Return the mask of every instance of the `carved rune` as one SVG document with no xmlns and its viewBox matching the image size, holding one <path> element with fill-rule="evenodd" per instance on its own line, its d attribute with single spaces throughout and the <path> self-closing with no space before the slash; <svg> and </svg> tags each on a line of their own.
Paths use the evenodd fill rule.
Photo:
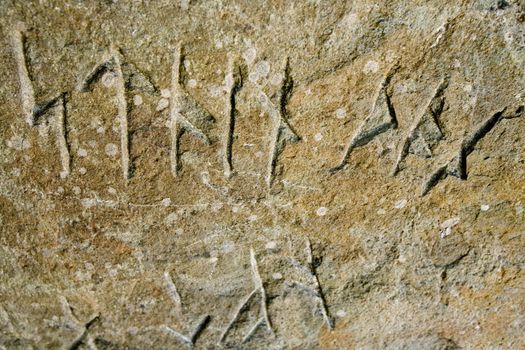
<svg viewBox="0 0 525 350">
<path fill-rule="evenodd" d="M 287 116 L 287 111 L 286 107 L 293 88 L 293 81 L 290 75 L 290 64 L 287 58 L 285 65 L 284 74 L 280 90 L 277 95 L 279 103 L 277 107 L 265 92 L 259 89 L 259 101 L 265 110 L 272 118 L 273 126 L 270 142 L 270 155 L 267 169 L 266 182 L 269 189 L 271 187 L 275 178 L 275 173 L 279 156 L 282 152 L 285 146 L 286 142 L 297 142 L 301 139 L 288 123 Z"/>
<path fill-rule="evenodd" d="M 171 171 L 173 176 L 177 176 L 181 169 L 180 158 L 180 140 L 185 131 L 196 137 L 208 146 L 211 143 L 208 137 L 201 129 L 190 121 L 191 120 L 202 122 L 213 122 L 214 120 L 210 113 L 197 103 L 192 96 L 187 93 L 183 84 L 184 64 L 183 66 L 184 58 L 180 42 L 174 52 L 174 59 L 171 72 L 171 89 L 170 112 L 171 149 L 170 153 Z"/>
<path fill-rule="evenodd" d="M 329 171 L 333 172 L 340 171 L 348 164 L 349 158 L 354 149 L 366 145 L 375 137 L 391 129 L 397 128 L 397 123 L 396 114 L 388 90 L 391 79 L 398 66 L 397 65 L 391 69 L 381 84 L 369 115 L 365 119 L 352 138 L 347 146 L 340 164 Z"/>
<path fill-rule="evenodd" d="M 115 81 L 117 108 L 117 116 L 120 123 L 121 166 L 124 180 L 130 179 L 130 164 L 129 145 L 128 122 L 128 108 L 125 81 L 122 68 L 123 61 L 123 57 L 120 51 L 112 45 L 108 54 L 106 54 L 101 63 L 97 64 L 94 68 L 83 80 L 79 88 L 80 92 L 85 92 L 89 91 L 94 83 L 100 79 L 105 72 L 110 71 L 115 74 Z"/>
<path fill-rule="evenodd" d="M 451 160 L 434 171 L 423 185 L 421 191 L 421 196 L 425 195 L 440 181 L 449 176 L 453 176 L 463 180 L 467 180 L 467 158 L 470 153 L 472 153 L 477 143 L 499 123 L 503 119 L 509 119 L 514 118 L 522 114 L 523 110 L 523 107 L 519 107 L 515 112 L 507 115 L 505 114 L 506 108 L 503 109 L 497 112 L 479 124 L 472 133 L 468 134 L 464 139 L 456 155 Z"/>
<path fill-rule="evenodd" d="M 23 29 L 17 29 L 12 32 L 11 40 L 15 59 L 17 66 L 20 85 L 20 93 L 23 113 L 27 122 L 31 127 L 36 126 L 42 123 L 42 119 L 51 119 L 53 130 L 54 128 L 57 147 L 59 151 L 62 170 L 60 176 L 65 179 L 70 173 L 70 156 L 67 138 L 66 116 L 67 93 L 63 92 L 59 94 L 55 97 L 40 103 L 36 103 L 35 95 L 27 65 L 25 45 L 26 38 Z"/>
<path fill-rule="evenodd" d="M 428 158 L 432 156 L 432 149 L 444 136 L 438 123 L 438 119 L 443 110 L 444 104 L 444 92 L 448 84 L 448 79 L 444 78 L 440 83 L 436 89 L 431 99 L 420 116 L 415 122 L 410 129 L 400 148 L 399 153 L 392 171 L 392 176 L 395 176 L 401 169 L 401 164 L 408 154 L 414 154 L 420 157 Z"/>
<path fill-rule="evenodd" d="M 252 291 L 242 302 L 239 306 L 233 317 L 221 335 L 218 343 L 222 343 L 233 326 L 239 318 L 242 312 L 246 310 L 252 298 L 258 293 L 260 294 L 260 312 L 262 315 L 245 336 L 242 341 L 243 343 L 250 339 L 254 333 L 262 324 L 266 324 L 267 330 L 274 334 L 273 328 L 268 315 L 266 291 L 263 284 L 262 279 L 259 273 L 257 262 L 254 250 L 250 248 L 250 260 L 252 272 L 252 277 L 255 287 Z"/>
</svg>

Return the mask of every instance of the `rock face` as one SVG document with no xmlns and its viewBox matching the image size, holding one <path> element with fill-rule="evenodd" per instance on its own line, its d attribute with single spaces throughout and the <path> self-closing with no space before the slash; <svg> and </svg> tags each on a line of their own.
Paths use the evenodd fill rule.
<svg viewBox="0 0 525 350">
<path fill-rule="evenodd" d="M 331 349 L 525 349 L 525 2 L 516 0 L 414 1 L 232 1 L 174 0 L 86 1 L 68 0 L 0 1 L 0 77 L 0 349 Z"/>
</svg>

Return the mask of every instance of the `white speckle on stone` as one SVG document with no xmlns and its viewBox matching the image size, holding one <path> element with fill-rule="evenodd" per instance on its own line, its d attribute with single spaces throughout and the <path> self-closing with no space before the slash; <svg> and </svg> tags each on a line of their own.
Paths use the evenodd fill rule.
<svg viewBox="0 0 525 350">
<path fill-rule="evenodd" d="M 325 216 L 327 214 L 328 210 L 326 207 L 320 207 L 316 210 L 316 214 L 319 216 Z"/>
<path fill-rule="evenodd" d="M 137 106 L 138 106 L 142 105 L 143 101 L 143 100 L 142 96 L 137 94 L 138 95 L 134 95 L 133 100 L 134 105 Z"/>
<path fill-rule="evenodd" d="M 312 91 L 310 88 L 306 90 L 305 93 L 308 97 L 309 96 L 312 95 Z"/>
<path fill-rule="evenodd" d="M 18 168 L 14 168 L 13 170 L 12 168 L 11 175 L 15 177 L 19 177 L 21 174 L 21 170 Z"/>
<path fill-rule="evenodd" d="M 115 157 L 116 156 L 118 152 L 118 148 L 117 145 L 113 144 L 114 143 L 110 143 L 105 146 L 105 152 L 108 156 L 113 157 Z"/>
<path fill-rule="evenodd" d="M 127 330 L 128 333 L 132 335 L 134 335 L 138 334 L 139 330 L 139 328 L 137 327 L 129 327 Z"/>
<path fill-rule="evenodd" d="M 267 250 L 271 250 L 272 251 L 277 249 L 277 243 L 275 241 L 272 241 L 268 242 L 265 246 L 265 247 Z"/>
<path fill-rule="evenodd" d="M 163 200 L 162 198 L 161 204 L 164 206 L 169 206 L 171 203 L 171 199 L 169 198 L 164 198 Z"/>
<path fill-rule="evenodd" d="M 472 92 L 473 87 L 472 86 L 471 84 L 466 84 L 465 86 L 464 84 L 463 90 L 468 93 Z"/>
<path fill-rule="evenodd" d="M 258 81 L 259 77 L 258 73 L 256 72 L 252 72 L 250 73 L 249 74 L 248 78 L 251 82 L 256 83 Z"/>
<path fill-rule="evenodd" d="M 81 204 L 86 208 L 90 208 L 94 206 L 95 204 L 95 200 L 91 198 L 84 198 L 82 199 L 81 200 Z"/>
<path fill-rule="evenodd" d="M 160 93 L 162 98 L 167 98 L 171 97 L 171 93 L 170 89 L 166 88 L 167 89 L 161 89 Z"/>
<path fill-rule="evenodd" d="M 166 98 L 161 98 L 158 103 L 156 109 L 156 111 L 161 111 L 165 109 L 169 106 L 169 100 Z"/>
<path fill-rule="evenodd" d="M 483 203 L 480 207 L 480 210 L 484 212 L 488 211 L 490 209 L 490 205 L 484 204 Z"/>
<path fill-rule="evenodd" d="M 440 238 L 442 238 L 442 239 L 446 237 L 452 233 L 452 229 L 451 227 L 448 227 L 444 228 L 444 229 L 440 231 Z"/>
<path fill-rule="evenodd" d="M 57 192 L 61 194 L 64 193 L 65 190 L 64 189 L 62 186 L 60 186 L 57 188 Z"/>
<path fill-rule="evenodd" d="M 241 209 L 240 206 L 236 205 L 235 204 L 232 208 L 232 212 L 234 213 L 238 213 L 240 210 Z"/>
<path fill-rule="evenodd" d="M 208 91 L 212 97 L 216 97 L 220 96 L 223 91 L 224 91 L 224 87 L 223 86 L 213 85 L 208 87 Z"/>
<path fill-rule="evenodd" d="M 342 19 L 340 24 L 350 29 L 351 28 L 355 26 L 358 21 L 358 17 L 356 13 L 348 13 Z"/>
<path fill-rule="evenodd" d="M 65 179 L 68 175 L 68 172 L 64 171 L 61 171 L 60 173 L 60 177 L 61 179 Z"/>
<path fill-rule="evenodd" d="M 105 128 L 101 126 L 97 128 L 96 131 L 96 132 L 100 134 L 104 134 L 106 130 L 105 129 Z"/>
<path fill-rule="evenodd" d="M 345 108 L 338 108 L 335 113 L 336 114 L 336 118 L 340 119 L 344 119 L 342 118 L 346 117 L 347 112 Z"/>
<path fill-rule="evenodd" d="M 223 207 L 223 203 L 220 202 L 216 202 L 211 204 L 211 208 L 212 212 L 217 212 Z"/>
<path fill-rule="evenodd" d="M 273 75 L 270 80 L 270 83 L 275 86 L 281 85 L 281 84 L 283 80 L 283 75 L 279 73 Z"/>
<path fill-rule="evenodd" d="M 263 157 L 264 153 L 260 151 L 257 151 L 255 154 L 256 157 L 259 158 Z"/>
<path fill-rule="evenodd" d="M 216 40 L 215 43 L 215 47 L 216 49 L 220 49 L 224 46 L 223 45 L 222 41 L 218 40 Z"/>
<path fill-rule="evenodd" d="M 519 203 L 515 205 L 515 210 L 517 215 L 520 215 L 524 213 L 525 209 L 520 203 Z"/>
<path fill-rule="evenodd" d="M 266 61 L 262 60 L 264 61 L 260 61 L 255 65 L 255 69 L 260 77 L 265 77 L 269 74 L 270 70 L 270 64 Z"/>
<path fill-rule="evenodd" d="M 86 168 L 85 167 L 81 167 L 79 170 L 79 172 L 81 175 L 85 175 L 87 172 Z"/>
<path fill-rule="evenodd" d="M 195 88 L 197 85 L 197 81 L 194 79 L 190 79 L 188 82 L 188 86 L 191 88 Z"/>
<path fill-rule="evenodd" d="M 321 133 L 318 133 L 314 135 L 314 140 L 318 142 L 322 140 L 323 136 Z"/>
<path fill-rule="evenodd" d="M 235 248 L 235 244 L 231 241 L 225 241 L 222 245 L 222 249 L 221 249 L 223 253 L 228 253 L 233 252 Z"/>
<path fill-rule="evenodd" d="M 87 150 L 83 148 L 79 148 L 77 151 L 77 155 L 80 157 L 86 157 L 87 155 Z"/>
<path fill-rule="evenodd" d="M 248 220 L 252 222 L 256 221 L 258 217 L 256 216 L 258 215 L 250 215 L 248 218 Z"/>
<path fill-rule="evenodd" d="M 178 216 L 176 212 L 172 212 L 165 218 L 164 222 L 169 225 L 175 223 L 178 218 Z"/>
<path fill-rule="evenodd" d="M 379 69 L 379 65 L 376 61 L 372 60 L 369 60 L 365 65 L 363 69 L 363 73 L 367 74 L 372 73 L 376 73 Z"/>
<path fill-rule="evenodd" d="M 30 148 L 30 142 L 25 139 L 19 136 L 14 136 L 9 140 L 7 142 L 7 146 L 14 149 L 19 150 L 24 150 Z"/>
<path fill-rule="evenodd" d="M 212 257 L 209 259 L 210 263 L 215 264 L 218 262 L 218 258 L 216 257 Z"/>
<path fill-rule="evenodd" d="M 102 77 L 102 79 L 101 80 L 103 85 L 107 88 L 108 88 L 114 85 L 116 76 L 115 73 L 111 72 L 106 72 Z"/>
<path fill-rule="evenodd" d="M 242 56 L 248 65 L 251 65 L 255 59 L 256 55 L 256 49 L 252 47 L 251 47 L 244 51 L 244 52 L 242 55 Z"/>
<path fill-rule="evenodd" d="M 342 310 L 338 310 L 336 313 L 336 316 L 340 318 L 346 317 L 347 315 L 346 311 Z"/>
<path fill-rule="evenodd" d="M 75 195 L 79 195 L 81 192 L 81 191 L 80 187 L 76 186 L 72 188 L 72 190 Z"/>
<path fill-rule="evenodd" d="M 460 218 L 456 217 L 448 219 L 441 223 L 441 228 L 444 229 L 452 227 L 456 225 L 460 222 Z"/>
<path fill-rule="evenodd" d="M 185 231 L 181 228 L 179 228 L 175 230 L 175 233 L 178 235 L 182 235 L 184 232 Z"/>
<path fill-rule="evenodd" d="M 377 214 L 379 215 L 383 215 L 387 213 L 386 212 L 385 209 L 381 208 L 377 210 Z"/>
<path fill-rule="evenodd" d="M 386 61 L 390 63 L 394 62 L 394 60 L 398 57 L 396 51 L 392 50 L 388 50 L 385 56 Z"/>
<path fill-rule="evenodd" d="M 191 62 L 187 59 L 185 59 L 183 63 L 184 66 L 186 70 L 190 70 L 189 69 L 191 66 Z"/>
<path fill-rule="evenodd" d="M 401 209 L 405 207 L 407 203 L 407 200 L 406 199 L 402 199 L 398 201 L 394 204 L 394 208 L 399 209 Z"/>
<path fill-rule="evenodd" d="M 109 191 L 107 192 L 114 195 L 118 193 L 117 192 L 116 189 L 112 187 L 108 187 L 107 191 Z"/>
<path fill-rule="evenodd" d="M 180 6 L 183 11 L 187 11 L 189 8 L 189 6 L 190 0 L 180 0 Z"/>
<path fill-rule="evenodd" d="M 280 280 L 284 277 L 283 276 L 281 273 L 277 272 L 272 274 L 272 278 L 275 280 Z"/>
</svg>

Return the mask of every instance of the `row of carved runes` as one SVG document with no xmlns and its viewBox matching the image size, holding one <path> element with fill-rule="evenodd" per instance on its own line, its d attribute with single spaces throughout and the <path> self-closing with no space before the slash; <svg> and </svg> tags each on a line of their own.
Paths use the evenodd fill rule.
<svg viewBox="0 0 525 350">
<path fill-rule="evenodd" d="M 60 174 L 63 179 L 70 174 L 70 158 L 66 127 L 66 108 L 68 93 L 63 91 L 54 98 L 40 103 L 36 102 L 32 83 L 28 71 L 25 54 L 25 36 L 23 31 L 15 30 L 12 34 L 12 42 L 20 83 L 20 91 L 23 113 L 29 125 L 36 126 L 44 116 L 52 121 L 56 136 L 62 170 Z M 174 176 L 178 175 L 181 169 L 180 139 L 185 132 L 192 135 L 206 144 L 211 144 L 209 138 L 199 125 L 206 121 L 214 121 L 210 113 L 195 100 L 185 89 L 182 78 L 184 67 L 183 47 L 179 44 L 175 50 L 171 74 L 169 122 L 171 143 L 170 156 L 171 171 Z M 437 86 L 430 100 L 421 114 L 415 121 L 403 140 L 391 173 L 394 177 L 402 168 L 402 163 L 409 153 L 422 157 L 431 157 L 433 148 L 444 137 L 438 119 L 443 110 L 445 101 L 444 93 L 450 81 L 446 76 Z M 103 58 L 81 82 L 77 89 L 82 92 L 90 91 L 95 83 L 107 72 L 111 72 L 115 77 L 115 84 L 118 118 L 120 125 L 121 164 L 124 181 L 131 177 L 128 132 L 128 106 L 123 54 L 116 48 L 112 46 Z M 273 123 L 270 142 L 270 154 L 267 167 L 266 179 L 267 187 L 271 187 L 274 181 L 278 159 L 287 142 L 297 142 L 301 139 L 288 122 L 286 106 L 293 84 L 290 74 L 289 60 L 286 60 L 281 87 L 274 103 L 262 89 L 258 88 L 258 100 L 265 112 L 269 114 Z M 339 165 L 330 169 L 330 172 L 336 172 L 345 168 L 354 149 L 365 145 L 378 135 L 397 127 L 397 119 L 389 91 L 390 82 L 399 65 L 395 64 L 389 71 L 380 85 L 369 113 L 347 145 Z M 434 171 L 424 183 L 421 190 L 421 195 L 425 195 L 442 179 L 450 175 L 465 180 L 467 176 L 467 156 L 473 151 L 476 144 L 483 137 L 503 118 L 512 118 L 522 114 L 523 105 L 509 113 L 504 109 L 497 112 L 477 126 L 463 141 L 457 153 L 451 160 Z M 225 176 L 229 178 L 234 174 L 232 155 L 232 150 L 236 112 L 236 95 L 243 83 L 241 70 L 230 57 L 225 81 L 225 89 L 227 93 L 227 100 L 224 107 L 227 118 L 226 133 L 222 148 L 222 161 Z"/>
</svg>

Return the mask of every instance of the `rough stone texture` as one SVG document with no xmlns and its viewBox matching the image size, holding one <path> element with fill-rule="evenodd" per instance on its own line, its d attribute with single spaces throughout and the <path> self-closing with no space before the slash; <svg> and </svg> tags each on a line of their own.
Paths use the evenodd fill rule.
<svg viewBox="0 0 525 350">
<path fill-rule="evenodd" d="M 310 1 L 90 0 L 0 1 L 0 103 L 0 349 L 149 349 L 194 347 L 201 349 L 525 349 L 525 119 L 523 115 L 525 59 L 525 2 L 508 0 L 420 1 Z"/>
</svg>

